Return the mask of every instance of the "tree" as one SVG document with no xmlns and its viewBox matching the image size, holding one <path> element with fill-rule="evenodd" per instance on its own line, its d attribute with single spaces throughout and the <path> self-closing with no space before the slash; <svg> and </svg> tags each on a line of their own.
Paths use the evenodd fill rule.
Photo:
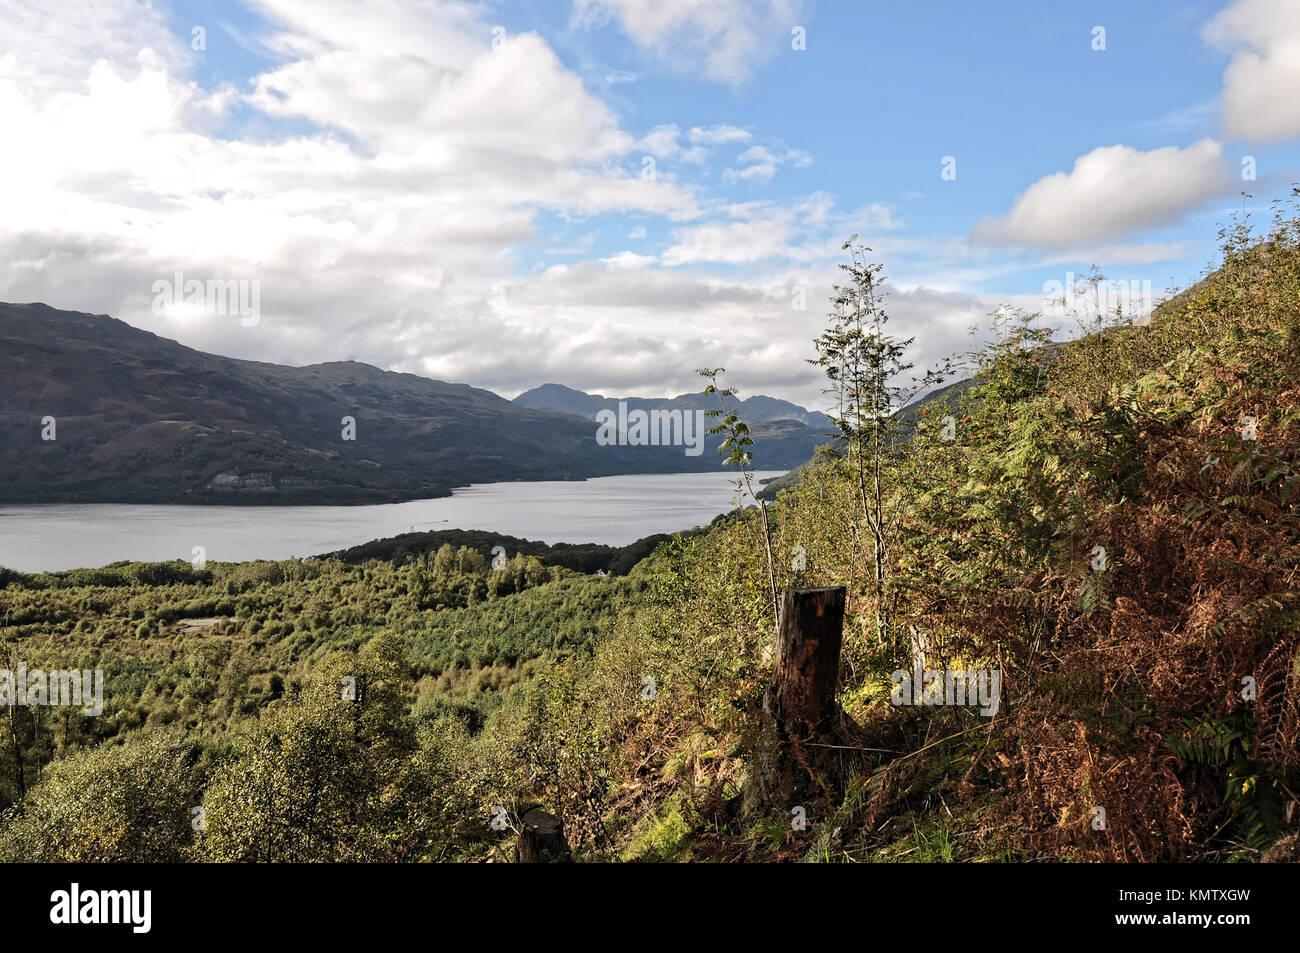
<svg viewBox="0 0 1300 953">
<path fill-rule="evenodd" d="M 191 829 L 193 807 L 198 804 L 194 748 L 179 732 L 170 729 L 145 733 L 120 746 L 105 746 L 77 752 L 54 762 L 22 803 L 0 820 L 0 862 L 177 862 L 184 859 Z"/>
<path fill-rule="evenodd" d="M 718 387 L 718 375 L 725 373 L 725 368 L 703 368 L 696 372 L 710 381 L 703 394 L 718 397 L 722 409 L 706 411 L 709 418 L 723 417 L 722 422 L 709 430 L 710 434 L 726 433 L 726 438 L 717 450 L 720 455 L 727 455 L 723 466 L 735 464 L 742 476 L 735 482 L 738 492 L 747 492 L 757 504 L 760 511 L 763 541 L 767 563 L 770 601 L 774 624 L 779 621 L 770 525 L 766 502 L 758 496 L 753 487 L 753 474 L 750 468 L 752 453 L 748 448 L 753 446 L 749 428 L 730 407 L 728 399 L 736 396 L 735 387 Z"/>
<path fill-rule="evenodd" d="M 849 252 L 850 261 L 839 265 L 848 275 L 847 284 L 834 286 L 829 326 L 814 342 L 819 357 L 808 361 L 824 370 L 832 385 L 824 391 L 836 399 L 831 418 L 845 444 L 848 467 L 857 493 L 862 516 L 873 540 L 874 588 L 879 626 L 887 629 L 889 618 L 885 595 L 887 555 L 902 509 L 890 506 L 885 484 L 891 465 L 904 451 L 904 435 L 894 413 L 922 392 L 941 384 L 951 372 L 949 361 L 912 379 L 910 388 L 898 385 L 898 380 L 915 366 L 904 357 L 916 338 L 898 339 L 884 332 L 888 317 L 883 307 L 883 265 L 868 261 L 869 248 L 858 242 L 855 234 L 841 248 Z"/>
<path fill-rule="evenodd" d="M 297 698 L 269 704 L 240 755 L 220 765 L 204 796 L 207 826 L 197 839 L 203 856 L 211 860 L 248 861 L 394 860 L 419 858 L 439 836 L 437 825 L 422 824 L 419 805 L 429 796 L 416 760 L 417 747 L 413 726 L 405 716 L 407 665 L 401 640 L 391 633 L 380 633 L 355 657 L 335 652 L 320 665 Z"/>
</svg>

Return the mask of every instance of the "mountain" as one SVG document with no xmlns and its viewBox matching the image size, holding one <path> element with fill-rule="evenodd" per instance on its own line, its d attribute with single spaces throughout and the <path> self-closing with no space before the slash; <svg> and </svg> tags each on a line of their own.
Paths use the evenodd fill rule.
<svg viewBox="0 0 1300 953">
<path fill-rule="evenodd" d="M 920 410 L 926 406 L 936 402 L 951 401 L 956 402 L 964 392 L 976 384 L 974 379 L 962 379 L 930 391 L 901 408 L 891 415 L 901 424 L 903 434 L 909 434 L 915 429 Z M 780 476 L 767 481 L 759 495 L 763 500 L 774 501 L 781 491 L 794 486 L 801 480 L 813 463 L 811 455 L 790 471 Z"/>
<path fill-rule="evenodd" d="M 736 402 L 734 406 L 740 418 L 749 424 L 754 441 L 752 464 L 757 469 L 789 469 L 810 458 L 819 445 L 828 442 L 833 426 L 825 414 L 807 410 L 791 402 L 760 395 Z M 548 383 L 525 392 L 513 399 L 516 404 L 536 410 L 573 415 L 587 421 L 595 421 L 600 410 L 618 412 L 621 403 L 628 412 L 692 412 L 719 409 L 718 399 L 702 394 L 685 394 L 670 398 L 607 397 L 588 393 L 554 383 Z M 712 452 L 719 440 L 711 440 L 709 456 L 717 457 Z M 706 426 L 716 426 L 717 419 L 706 418 Z"/>
<path fill-rule="evenodd" d="M 626 402 L 630 409 L 651 409 L 713 410 L 719 407 L 716 398 L 699 394 L 685 394 L 670 398 L 620 398 L 591 394 L 555 383 L 547 383 L 520 394 L 513 401 L 519 405 L 543 411 L 572 414 L 593 420 L 600 409 L 617 409 L 619 402 Z M 762 395 L 735 402 L 739 416 L 751 425 L 786 420 L 798 423 L 822 436 L 834 430 L 830 419 L 821 412 L 808 410 L 790 402 Z"/>
<path fill-rule="evenodd" d="M 228 358 L 201 352 L 106 316 L 58 310 L 42 304 L 0 304 L 0 503 L 85 502 L 364 503 L 446 495 L 454 485 L 509 480 L 575 479 L 615 474 L 703 471 L 721 466 L 711 449 L 692 457 L 680 446 L 600 446 L 591 420 L 534 409 L 482 389 L 383 370 L 358 362 L 334 362 L 298 367 Z M 802 460 L 802 433 L 780 436 L 785 456 Z M 355 421 L 354 439 L 344 439 L 345 417 Z"/>
<path fill-rule="evenodd" d="M 918 427 L 920 411 L 928 405 L 940 402 L 951 402 L 954 406 L 964 393 L 976 384 L 974 377 L 958 380 L 935 389 L 917 398 L 895 412 L 892 416 L 899 423 L 901 431 L 910 440 L 910 434 Z"/>
</svg>

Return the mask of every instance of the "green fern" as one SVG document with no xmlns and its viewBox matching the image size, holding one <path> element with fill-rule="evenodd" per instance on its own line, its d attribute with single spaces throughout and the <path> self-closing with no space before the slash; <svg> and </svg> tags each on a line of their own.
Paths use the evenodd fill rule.
<svg viewBox="0 0 1300 953">
<path fill-rule="evenodd" d="M 1187 764 L 1209 770 L 1222 785 L 1223 801 L 1229 808 L 1229 820 L 1220 835 L 1230 844 L 1242 849 L 1230 856 L 1229 860 L 1247 860 L 1267 848 L 1283 828 L 1281 801 L 1277 796 L 1277 780 L 1253 761 L 1250 754 L 1254 730 L 1253 719 L 1245 709 L 1240 709 L 1219 718 L 1204 717 L 1184 720 L 1185 732 L 1181 735 L 1164 739 L 1164 747 Z"/>
</svg>

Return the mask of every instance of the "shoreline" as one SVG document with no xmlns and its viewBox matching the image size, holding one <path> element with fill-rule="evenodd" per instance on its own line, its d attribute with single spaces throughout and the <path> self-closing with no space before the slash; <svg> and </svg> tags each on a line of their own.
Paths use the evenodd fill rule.
<svg viewBox="0 0 1300 953">
<path fill-rule="evenodd" d="M 451 496 L 353 506 L 322 504 L 299 506 L 106 503 L 0 504 L 0 565 L 26 574 L 100 568 L 122 562 L 194 561 L 230 563 L 285 560 L 340 552 L 399 538 L 454 531 L 536 541 L 549 546 L 627 546 L 642 538 L 700 527 L 736 508 L 730 472 L 624 475 L 573 481 L 508 481 L 459 487 Z M 758 480 L 780 475 L 780 471 L 757 471 Z"/>
</svg>

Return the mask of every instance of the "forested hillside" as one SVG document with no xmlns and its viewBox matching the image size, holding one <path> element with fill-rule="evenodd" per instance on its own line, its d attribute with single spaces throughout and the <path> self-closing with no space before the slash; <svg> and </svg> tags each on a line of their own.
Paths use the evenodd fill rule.
<svg viewBox="0 0 1300 953">
<path fill-rule="evenodd" d="M 1113 315 L 1081 315 L 1084 332 L 1067 343 L 1038 316 L 1000 312 L 990 345 L 967 357 L 959 375 L 973 382 L 905 417 L 888 415 L 911 345 L 887 335 L 880 272 L 855 245 L 831 324 L 817 343 L 846 438 L 771 502 L 717 522 L 708 532 L 668 540 L 625 576 L 596 578 L 516 552 L 497 570 L 484 549 L 420 539 L 303 563 L 129 566 L 0 580 L 1 649 L 10 666 L 105 669 L 105 714 L 91 719 L 67 709 L 10 707 L 0 752 L 0 859 L 170 860 L 504 860 L 512 857 L 520 813 L 536 804 L 560 817 L 574 858 L 585 861 L 1242 860 L 1295 858 L 1300 773 L 1300 220 L 1291 208 L 1258 238 L 1242 223 L 1224 232 L 1222 267 L 1160 308 L 1148 326 Z M 762 701 L 772 672 L 775 596 L 788 587 L 844 586 L 847 597 L 834 720 L 812 736 L 773 736 Z M 919 664 L 926 670 L 998 672 L 1001 695 L 993 712 L 962 704 L 899 703 L 897 678 Z M 742 470 L 750 437 L 741 419 L 716 417 Z"/>
</svg>

